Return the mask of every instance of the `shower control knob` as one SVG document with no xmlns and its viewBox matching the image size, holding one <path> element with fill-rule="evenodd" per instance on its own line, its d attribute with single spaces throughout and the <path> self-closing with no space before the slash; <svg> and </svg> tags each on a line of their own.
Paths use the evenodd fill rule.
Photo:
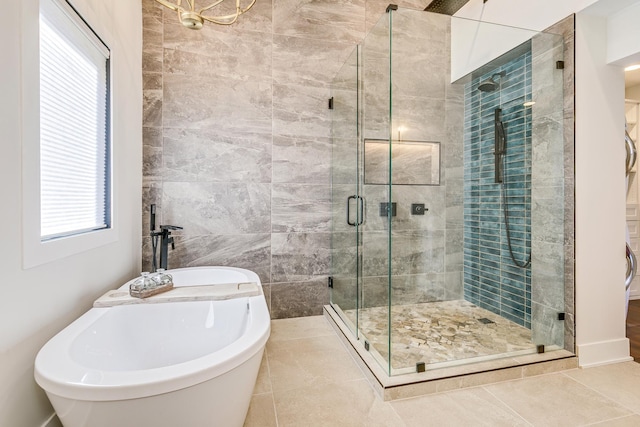
<svg viewBox="0 0 640 427">
<path fill-rule="evenodd" d="M 411 207 L 411 214 L 414 215 L 424 215 L 427 210 L 428 212 L 428 208 L 427 207 L 426 209 L 424 204 L 412 204 Z"/>
</svg>

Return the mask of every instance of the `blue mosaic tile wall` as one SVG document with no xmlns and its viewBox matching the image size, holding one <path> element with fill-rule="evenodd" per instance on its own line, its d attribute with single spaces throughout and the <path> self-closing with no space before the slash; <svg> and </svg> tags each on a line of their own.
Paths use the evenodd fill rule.
<svg viewBox="0 0 640 427">
<path fill-rule="evenodd" d="M 531 55 L 530 51 L 473 80 L 465 85 L 464 154 L 464 296 L 466 300 L 531 329 L 531 266 L 524 269 L 515 266 L 510 258 L 502 208 L 501 186 L 494 181 L 494 108 L 502 108 L 503 121 L 506 132 L 506 151 L 504 167 L 504 183 L 508 202 L 512 249 L 517 260 L 524 265 L 530 253 L 531 224 L 531 109 L 522 105 L 531 99 Z M 501 84 L 494 92 L 482 92 L 477 89 L 480 82 L 504 70 L 507 76 L 494 79 Z"/>
</svg>

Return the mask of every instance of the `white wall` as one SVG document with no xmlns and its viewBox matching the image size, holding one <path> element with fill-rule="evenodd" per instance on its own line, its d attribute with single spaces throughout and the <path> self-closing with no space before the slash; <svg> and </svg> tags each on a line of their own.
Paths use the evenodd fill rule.
<svg viewBox="0 0 640 427">
<path fill-rule="evenodd" d="M 22 68 L 21 37 L 37 31 L 37 21 L 22 29 L 21 20 L 26 11 L 37 10 L 37 0 L 24 0 L 20 2 L 3 2 L 3 10 L 0 16 L 0 59 L 0 137 L 2 152 L 0 159 L 0 225 L 1 229 L 0 260 L 0 411 L 0 426 L 23 427 L 40 426 L 53 412 L 45 396 L 33 381 L 33 364 L 36 353 L 48 339 L 89 308 L 96 297 L 127 280 L 137 273 L 140 264 L 141 230 L 141 145 L 142 100 L 141 57 L 141 1 L 106 0 L 98 2 L 87 0 L 73 0 L 73 4 L 89 20 L 112 35 L 113 65 L 113 95 L 114 203 L 118 240 L 114 243 L 27 270 L 22 269 L 22 227 L 21 160 L 23 126 L 37 126 L 33 119 L 21 116 L 22 105 L 21 92 L 23 78 L 39 71 Z"/>
<path fill-rule="evenodd" d="M 625 201 L 624 144 L 624 72 L 621 67 L 607 64 L 607 18 L 579 12 L 576 17 L 576 147 L 575 152 L 576 180 L 576 343 L 581 367 L 629 359 L 629 345 L 625 335 L 625 304 L 624 281 L 626 268 L 625 247 Z"/>
<path fill-rule="evenodd" d="M 625 93 L 625 97 L 628 99 L 640 100 L 640 85 L 637 85 L 626 88 Z"/>
<path fill-rule="evenodd" d="M 622 65 L 628 65 L 632 63 L 640 61 L 640 0 L 608 17 L 607 32 L 607 62 Z"/>
</svg>

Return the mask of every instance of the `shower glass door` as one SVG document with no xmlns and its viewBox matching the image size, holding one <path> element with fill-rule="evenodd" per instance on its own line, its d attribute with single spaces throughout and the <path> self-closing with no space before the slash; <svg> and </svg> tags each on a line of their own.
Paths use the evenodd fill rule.
<svg viewBox="0 0 640 427">
<path fill-rule="evenodd" d="M 359 306 L 359 279 L 361 238 L 359 232 L 362 220 L 363 202 L 359 193 L 359 108 L 359 93 L 360 50 L 357 46 L 351 54 L 332 82 L 330 103 L 331 115 L 332 148 L 331 171 L 332 230 L 331 237 L 331 255 L 332 287 L 330 291 L 331 304 L 353 334 L 357 337 L 358 325 L 357 310 Z"/>
</svg>

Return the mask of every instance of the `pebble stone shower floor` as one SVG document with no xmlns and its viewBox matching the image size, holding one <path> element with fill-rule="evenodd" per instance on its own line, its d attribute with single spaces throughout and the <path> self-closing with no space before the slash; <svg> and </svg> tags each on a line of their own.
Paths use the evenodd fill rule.
<svg viewBox="0 0 640 427">
<path fill-rule="evenodd" d="M 530 330 L 500 316 L 464 300 L 449 301 L 393 306 L 391 308 L 392 330 L 391 351 L 391 369 L 413 368 L 419 362 L 424 362 L 428 365 L 474 358 L 482 358 L 514 352 L 535 353 L 536 345 L 532 343 Z M 363 335 L 384 360 L 388 360 L 388 306 L 361 309 L 359 327 Z M 345 314 L 355 323 L 355 310 L 346 310 Z"/>
</svg>

